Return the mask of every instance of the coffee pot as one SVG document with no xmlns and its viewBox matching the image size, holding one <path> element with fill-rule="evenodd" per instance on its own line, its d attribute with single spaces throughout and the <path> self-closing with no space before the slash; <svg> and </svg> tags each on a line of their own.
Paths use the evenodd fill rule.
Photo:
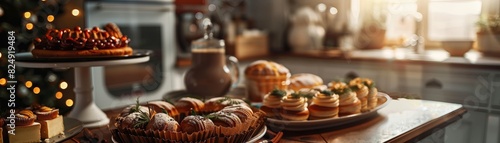
<svg viewBox="0 0 500 143">
<path fill-rule="evenodd" d="M 234 57 L 225 55 L 225 49 L 224 40 L 220 40 L 213 37 L 212 28 L 212 24 L 207 17 L 203 22 L 205 33 L 203 38 L 193 41 L 191 45 L 191 49 L 192 67 L 185 73 L 184 82 L 187 92 L 193 95 L 207 99 L 213 97 L 223 96 L 234 86 L 239 82 L 239 77 L 238 60 Z M 232 66 L 231 70 L 226 66 L 227 60 Z"/>
</svg>

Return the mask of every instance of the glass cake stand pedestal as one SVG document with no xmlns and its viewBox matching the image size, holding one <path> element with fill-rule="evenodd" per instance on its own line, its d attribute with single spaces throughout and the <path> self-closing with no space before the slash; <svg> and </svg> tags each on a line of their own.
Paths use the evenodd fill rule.
<svg viewBox="0 0 500 143">
<path fill-rule="evenodd" d="M 78 58 L 74 57 L 66 58 L 35 58 L 29 52 L 16 54 L 16 60 L 15 64 L 22 67 L 37 68 L 74 68 L 75 84 L 74 93 L 75 91 L 75 103 L 73 108 L 68 117 L 80 120 L 84 124 L 83 127 L 95 127 L 104 126 L 109 124 L 109 119 L 103 111 L 94 103 L 93 90 L 93 84 L 91 68 L 94 66 L 102 66 L 119 65 L 140 63 L 149 61 L 150 51 L 145 51 L 135 50 L 132 56 L 120 56 L 98 57 L 86 57 Z"/>
</svg>

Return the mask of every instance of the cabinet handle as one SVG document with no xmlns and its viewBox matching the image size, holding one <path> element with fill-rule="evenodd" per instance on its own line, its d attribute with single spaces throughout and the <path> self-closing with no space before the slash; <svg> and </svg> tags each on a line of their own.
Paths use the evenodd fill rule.
<svg viewBox="0 0 500 143">
<path fill-rule="evenodd" d="M 347 73 L 345 77 L 347 83 L 348 81 L 349 83 L 349 81 L 358 77 L 359 77 L 357 73 L 352 71 L 351 71 Z"/>
<path fill-rule="evenodd" d="M 425 87 L 427 88 L 431 88 L 442 89 L 443 87 L 442 83 L 438 80 L 434 78 L 432 79 L 431 79 L 425 83 Z"/>
</svg>

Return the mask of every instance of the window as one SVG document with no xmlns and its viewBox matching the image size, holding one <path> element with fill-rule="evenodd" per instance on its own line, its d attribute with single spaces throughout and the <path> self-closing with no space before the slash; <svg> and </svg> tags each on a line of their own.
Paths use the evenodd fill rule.
<svg viewBox="0 0 500 143">
<path fill-rule="evenodd" d="M 428 40 L 432 41 L 453 40 L 474 40 L 476 31 L 475 27 L 475 23 L 479 20 L 479 16 L 481 11 L 481 1 L 479 0 L 430 0 L 427 5 L 428 9 L 427 14 L 427 27 L 427 36 Z"/>
<path fill-rule="evenodd" d="M 414 34 L 424 37 L 425 41 L 426 47 L 439 47 L 439 41 L 448 40 L 474 40 L 476 31 L 475 24 L 479 19 L 481 13 L 483 3 L 493 1 L 491 0 L 384 0 L 387 7 L 387 25 L 386 42 L 387 46 L 400 46 Z"/>
</svg>

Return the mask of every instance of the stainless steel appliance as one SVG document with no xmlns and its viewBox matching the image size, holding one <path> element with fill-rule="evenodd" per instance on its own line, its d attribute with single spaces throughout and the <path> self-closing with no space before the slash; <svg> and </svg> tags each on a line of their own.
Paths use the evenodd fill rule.
<svg viewBox="0 0 500 143">
<path fill-rule="evenodd" d="M 154 51 L 149 62 L 142 64 L 137 64 L 122 66 L 111 66 L 92 68 L 94 86 L 95 103 L 102 109 L 113 108 L 135 103 L 135 99 L 139 96 L 141 101 L 158 100 L 164 94 L 172 89 L 172 83 L 169 79 L 173 76 L 171 71 L 174 66 L 176 46 L 175 37 L 175 8 L 173 0 L 91 0 L 84 3 L 86 23 L 86 27 L 101 26 L 109 22 L 115 23 L 119 26 L 123 33 L 131 39 L 130 46 L 134 49 L 142 49 Z"/>
</svg>

